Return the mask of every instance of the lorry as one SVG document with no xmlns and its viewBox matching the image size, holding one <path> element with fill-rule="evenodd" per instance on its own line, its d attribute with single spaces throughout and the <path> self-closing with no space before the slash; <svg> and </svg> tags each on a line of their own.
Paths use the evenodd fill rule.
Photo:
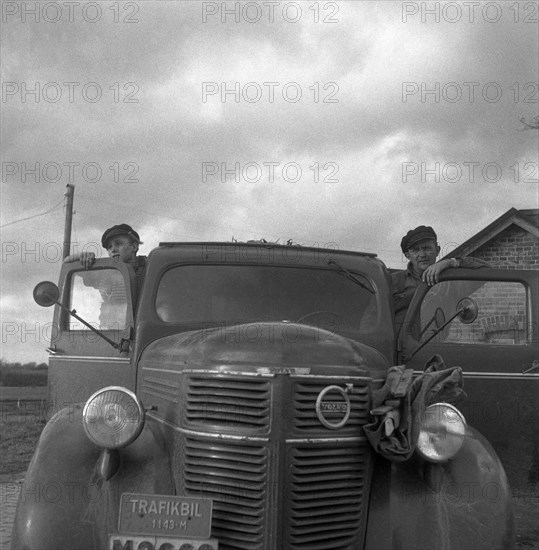
<svg viewBox="0 0 539 550">
<path fill-rule="evenodd" d="M 488 440 L 466 418 L 466 410 L 481 424 L 481 408 L 471 409 L 465 404 L 486 398 L 489 405 L 504 394 L 518 408 L 518 392 L 537 392 L 539 380 L 532 358 L 537 338 L 531 315 L 538 302 L 536 273 L 451 269 L 441 274 L 439 285 L 419 287 L 400 334 L 395 329 L 389 271 L 375 254 L 260 242 L 200 243 L 163 242 L 148 255 L 143 283 L 139 286 L 129 265 L 99 258 L 90 271 L 75 263 L 63 263 L 58 286 L 46 280 L 35 287 L 34 298 L 43 307 L 54 307 L 54 329 L 49 350 L 49 402 L 56 412 L 43 431 L 20 493 L 13 533 L 13 549 L 208 550 L 284 550 L 479 549 L 512 548 L 515 536 L 510 487 L 503 465 Z M 493 312 L 488 285 L 517 285 L 518 305 L 506 298 L 506 308 L 518 309 L 516 332 L 487 335 L 500 340 L 489 348 L 478 331 Z M 537 435 L 531 423 L 519 431 L 519 468 L 529 470 Z M 512 393 L 487 386 L 495 378 L 520 384 Z M 515 419 L 497 419 L 489 434 L 495 438 L 497 429 L 514 429 Z M 511 360 L 511 349 L 522 352 L 518 363 Z M 463 370 L 468 398 L 461 392 Z"/>
</svg>

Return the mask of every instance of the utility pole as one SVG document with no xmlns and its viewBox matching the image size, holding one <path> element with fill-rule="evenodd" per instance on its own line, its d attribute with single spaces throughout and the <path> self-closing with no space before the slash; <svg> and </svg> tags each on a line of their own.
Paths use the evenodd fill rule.
<svg viewBox="0 0 539 550">
<path fill-rule="evenodd" d="M 74 184 L 67 184 L 65 193 L 66 201 L 65 223 L 64 230 L 63 255 L 64 260 L 70 254 L 71 242 L 72 218 L 73 212 Z"/>
</svg>

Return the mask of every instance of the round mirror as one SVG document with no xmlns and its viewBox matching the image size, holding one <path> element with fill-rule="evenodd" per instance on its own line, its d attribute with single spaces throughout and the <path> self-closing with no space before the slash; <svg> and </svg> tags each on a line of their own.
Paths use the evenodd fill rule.
<svg viewBox="0 0 539 550">
<path fill-rule="evenodd" d="M 457 311 L 462 310 L 458 317 L 460 321 L 464 324 L 470 324 L 474 322 L 477 318 L 479 309 L 477 303 L 471 298 L 467 297 L 459 301 L 457 305 Z"/>
<path fill-rule="evenodd" d="M 43 281 L 36 285 L 34 289 L 33 294 L 34 299 L 37 304 L 43 307 L 49 307 L 53 305 L 58 301 L 59 295 L 59 290 L 57 286 L 53 282 L 47 281 Z"/>
</svg>

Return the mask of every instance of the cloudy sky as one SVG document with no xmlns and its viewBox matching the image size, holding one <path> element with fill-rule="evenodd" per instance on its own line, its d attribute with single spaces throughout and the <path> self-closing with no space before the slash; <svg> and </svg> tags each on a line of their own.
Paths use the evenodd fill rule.
<svg viewBox="0 0 539 550">
<path fill-rule="evenodd" d="M 531 121 L 538 111 L 538 11 L 536 2 L 390 2 L 384 1 L 218 2 L 145 0 L 136 2 L 2 2 L 2 181 L 1 185 L 2 263 L 2 358 L 13 361 L 46 361 L 46 334 L 51 312 L 32 303 L 32 288 L 42 279 L 57 281 L 61 259 L 65 185 L 75 183 L 74 250 L 98 242 L 104 229 L 122 221 L 136 227 L 144 242 L 140 252 L 146 254 L 161 241 L 240 240 L 259 238 L 374 252 L 390 267 L 404 266 L 398 243 L 407 230 L 420 224 L 434 225 L 445 254 L 512 207 L 537 208 L 538 131 L 525 130 L 520 118 Z"/>
</svg>

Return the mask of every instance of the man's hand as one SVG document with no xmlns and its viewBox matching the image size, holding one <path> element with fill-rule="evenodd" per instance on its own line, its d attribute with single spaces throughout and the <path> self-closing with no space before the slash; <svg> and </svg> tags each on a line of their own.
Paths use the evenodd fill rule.
<svg viewBox="0 0 539 550">
<path fill-rule="evenodd" d="M 80 254 L 80 262 L 82 266 L 86 269 L 88 269 L 92 267 L 94 263 L 96 258 L 95 253 L 91 252 L 84 252 Z"/>
<path fill-rule="evenodd" d="M 451 266 L 451 262 L 446 259 L 435 263 L 427 267 L 424 271 L 422 275 L 422 280 L 430 286 L 438 282 L 438 277 L 441 272 L 445 270 Z"/>
</svg>

